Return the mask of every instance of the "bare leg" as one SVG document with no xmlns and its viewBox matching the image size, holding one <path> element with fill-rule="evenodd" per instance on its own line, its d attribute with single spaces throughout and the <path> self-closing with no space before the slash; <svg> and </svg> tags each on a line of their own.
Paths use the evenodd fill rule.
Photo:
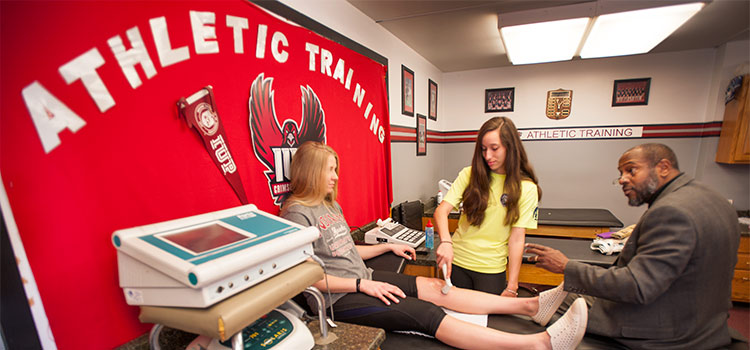
<svg viewBox="0 0 750 350">
<path fill-rule="evenodd" d="M 437 339 L 451 346 L 463 349 L 551 349 L 550 336 L 545 332 L 524 335 L 507 333 L 489 328 L 483 327 L 448 316 L 446 316 L 438 327 L 436 334 Z"/>
<path fill-rule="evenodd" d="M 528 298 L 508 298 L 482 292 L 454 287 L 451 288 L 447 295 L 441 293 L 441 288 L 445 285 L 445 281 L 435 278 L 417 277 L 417 286 L 419 299 L 429 301 L 439 306 L 442 306 L 455 311 L 474 314 L 515 314 L 531 316 L 537 313 L 539 306 L 538 297 Z"/>
<path fill-rule="evenodd" d="M 526 335 L 511 334 L 465 322 L 449 316 L 444 317 L 437 329 L 436 338 L 445 343 L 455 347 L 471 349 L 544 349 L 567 350 L 575 349 L 584 336 L 588 317 L 588 311 L 585 300 L 579 297 L 572 305 L 566 314 L 544 332 Z"/>
</svg>

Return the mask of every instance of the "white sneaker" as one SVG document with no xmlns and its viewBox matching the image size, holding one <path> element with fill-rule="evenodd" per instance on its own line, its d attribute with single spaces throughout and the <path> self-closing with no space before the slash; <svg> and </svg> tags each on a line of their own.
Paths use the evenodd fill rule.
<svg viewBox="0 0 750 350">
<path fill-rule="evenodd" d="M 588 309 L 584 298 L 577 298 L 566 313 L 562 317 L 546 330 L 550 336 L 551 346 L 553 350 L 574 350 L 581 341 L 585 333 L 588 315 Z"/>
<path fill-rule="evenodd" d="M 540 293 L 539 298 L 539 309 L 536 315 L 532 316 L 533 321 L 545 327 L 549 321 L 569 293 L 563 290 L 563 283 L 562 283 L 554 288 Z"/>
</svg>

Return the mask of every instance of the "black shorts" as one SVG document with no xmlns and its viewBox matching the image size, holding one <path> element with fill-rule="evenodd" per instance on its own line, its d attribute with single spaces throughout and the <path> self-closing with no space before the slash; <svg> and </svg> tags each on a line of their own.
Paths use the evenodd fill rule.
<svg viewBox="0 0 750 350">
<path fill-rule="evenodd" d="M 451 280 L 454 285 L 461 288 L 481 291 L 492 294 L 500 295 L 506 287 L 506 271 L 495 274 L 489 274 L 472 271 L 453 264 L 452 267 Z"/>
<path fill-rule="evenodd" d="M 373 271 L 373 280 L 392 284 L 400 288 L 408 297 L 401 299 L 399 303 L 391 302 L 391 305 L 387 305 L 381 300 L 363 293 L 349 293 L 335 302 L 333 306 L 335 319 L 345 322 L 381 328 L 387 331 L 416 331 L 434 336 L 439 326 L 446 314 L 441 308 L 432 303 L 418 299 L 416 277 L 384 271 Z"/>
</svg>

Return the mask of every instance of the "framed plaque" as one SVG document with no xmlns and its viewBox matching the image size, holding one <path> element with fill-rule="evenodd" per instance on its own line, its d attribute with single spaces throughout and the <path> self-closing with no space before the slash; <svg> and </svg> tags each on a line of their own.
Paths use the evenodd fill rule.
<svg viewBox="0 0 750 350">
<path fill-rule="evenodd" d="M 414 117 L 414 72 L 402 64 L 402 75 L 401 73 L 402 81 L 402 114 Z"/>
<path fill-rule="evenodd" d="M 416 139 L 417 143 L 416 154 L 418 156 L 425 156 L 427 148 L 426 131 L 426 116 L 421 114 L 417 114 L 417 118 L 416 119 L 417 123 L 416 128 Z"/>
<path fill-rule="evenodd" d="M 648 103 L 650 84 L 651 78 L 638 78 L 640 79 L 615 80 L 613 89 L 612 100 L 612 106 L 622 106 L 643 105 L 647 105 Z"/>
</svg>

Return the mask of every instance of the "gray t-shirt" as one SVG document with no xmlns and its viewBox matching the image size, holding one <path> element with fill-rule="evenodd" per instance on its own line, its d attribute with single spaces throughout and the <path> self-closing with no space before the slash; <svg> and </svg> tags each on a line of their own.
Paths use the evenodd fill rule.
<svg viewBox="0 0 750 350">
<path fill-rule="evenodd" d="M 322 235 L 313 242 L 314 253 L 325 263 L 325 273 L 336 277 L 351 278 L 372 279 L 372 270 L 366 267 L 363 260 L 357 251 L 350 233 L 349 226 L 344 218 L 342 210 L 338 203 L 334 202 L 334 207 L 329 207 L 322 203 L 313 207 L 309 207 L 299 204 L 293 204 L 284 210 L 283 217 L 300 225 L 317 227 Z M 345 295 L 347 293 L 333 293 L 329 296 L 325 293 L 327 307 Z M 316 305 L 313 303 L 308 296 L 308 302 L 312 305 Z"/>
</svg>

